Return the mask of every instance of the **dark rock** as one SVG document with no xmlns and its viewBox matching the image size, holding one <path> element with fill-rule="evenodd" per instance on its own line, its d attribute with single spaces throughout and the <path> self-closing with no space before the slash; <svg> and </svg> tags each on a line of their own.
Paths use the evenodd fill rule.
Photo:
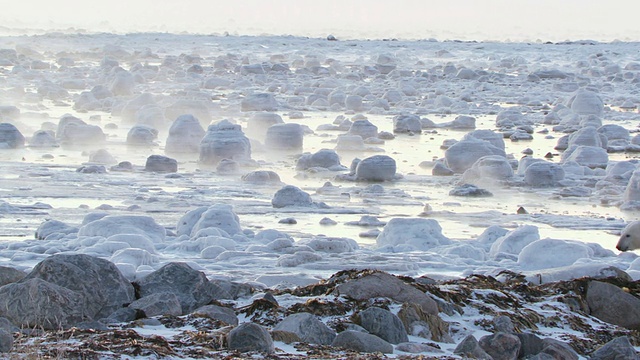
<svg viewBox="0 0 640 360">
<path fill-rule="evenodd" d="M 242 176 L 241 180 L 245 182 L 256 184 L 271 184 L 269 183 L 277 184 L 281 182 L 279 175 L 273 171 L 262 170 L 258 170 L 246 174 Z"/>
<path fill-rule="evenodd" d="M 27 274 L 25 272 L 9 267 L 4 266 L 0 266 L 0 286 L 3 286 L 7 284 L 12 283 L 19 281 L 24 278 Z"/>
<path fill-rule="evenodd" d="M 490 197 L 494 195 L 487 190 L 478 187 L 474 185 L 468 184 L 464 184 L 459 186 L 458 186 L 449 192 L 449 195 L 453 196 L 474 197 Z"/>
<path fill-rule="evenodd" d="M 6 353 L 10 352 L 13 346 L 13 335 L 7 331 L 3 329 L 0 329 L 0 353 Z"/>
<path fill-rule="evenodd" d="M 472 335 L 468 335 L 457 345 L 453 352 L 457 355 L 464 357 L 479 359 L 488 360 L 493 360 L 493 358 L 485 351 L 480 346 L 476 338 Z"/>
<path fill-rule="evenodd" d="M 310 195 L 299 188 L 295 186 L 291 185 L 286 185 L 276 192 L 272 200 L 272 206 L 275 208 L 280 208 L 292 206 L 305 207 L 310 207 L 315 206 Z"/>
<path fill-rule="evenodd" d="M 147 158 L 145 166 L 145 171 L 158 172 L 177 172 L 178 166 L 177 160 L 165 156 L 159 155 L 152 155 Z"/>
<path fill-rule="evenodd" d="M 599 281 L 591 281 L 588 286 L 586 300 L 591 312 L 591 315 L 603 321 L 630 329 L 636 330 L 640 330 L 640 300 L 634 296 L 611 284 Z"/>
<path fill-rule="evenodd" d="M 208 304 L 211 300 L 219 298 L 224 291 L 208 280 L 204 273 L 194 270 L 185 263 L 172 262 L 164 266 L 156 271 L 137 281 L 140 297 L 144 297 L 156 293 L 170 292 L 177 296 L 182 307 L 183 314 L 188 314 L 197 308 Z"/>
<path fill-rule="evenodd" d="M 543 348 L 543 339 L 536 335 L 531 333 L 519 333 L 515 334 L 520 340 L 520 350 L 517 358 L 527 358 L 533 355 L 535 355 L 541 352 Z"/>
<path fill-rule="evenodd" d="M 408 340 L 407 332 L 401 320 L 394 314 L 387 310 L 377 307 L 370 307 L 358 314 L 359 324 L 370 333 L 379 337 L 393 344 L 397 344 L 403 342 L 407 342 Z"/>
<path fill-rule="evenodd" d="M 128 307 L 124 307 L 117 310 L 110 315 L 106 318 L 100 320 L 106 323 L 124 323 L 133 321 L 142 316 L 145 316 L 138 311 L 134 309 Z"/>
<path fill-rule="evenodd" d="M 328 327 L 313 315 L 305 312 L 289 315 L 274 327 L 274 330 L 283 331 L 294 333 L 303 341 L 308 343 L 330 345 L 336 336 L 335 332 Z"/>
<path fill-rule="evenodd" d="M 166 293 L 157 292 L 143 297 L 131 303 L 128 308 L 130 308 L 144 312 L 145 316 L 150 317 L 165 315 L 170 315 L 177 316 L 182 315 L 182 308 L 179 300 L 175 294 L 170 292 L 164 292 Z"/>
<path fill-rule="evenodd" d="M 361 181 L 371 181 L 373 182 L 393 180 L 396 174 L 396 161 L 392 158 L 386 155 L 374 155 L 358 162 L 355 170 L 356 180 Z"/>
<path fill-rule="evenodd" d="M 504 315 L 493 318 L 493 323 L 495 331 L 496 332 L 503 332 L 512 334 L 515 333 L 515 329 L 513 323 L 509 317 L 505 315 Z"/>
<path fill-rule="evenodd" d="M 484 336 L 479 340 L 479 344 L 483 350 L 489 354 L 494 360 L 507 360 L 516 359 L 521 345 L 518 337 L 514 335 L 500 332 L 498 332 L 493 334 Z"/>
<path fill-rule="evenodd" d="M 436 162 L 433 168 L 432 169 L 432 175 L 437 176 L 451 176 L 455 173 L 443 163 L 441 162 Z"/>
<path fill-rule="evenodd" d="M 0 123 L 0 149 L 14 149 L 24 147 L 25 139 L 21 132 L 12 124 L 8 123 Z"/>
<path fill-rule="evenodd" d="M 114 264 L 106 260 L 82 254 L 70 255 L 61 254 L 50 256 L 38 264 L 34 268 L 22 281 L 37 278 L 77 292 L 85 299 L 83 313 L 89 318 L 100 318 L 108 316 L 118 309 L 135 300 L 134 289 L 130 282 L 125 278 Z"/>
<path fill-rule="evenodd" d="M 546 354 L 551 355 L 554 359 L 573 360 L 578 360 L 579 356 L 569 345 L 558 340 L 551 338 L 544 338 L 543 341 L 543 350 L 538 354 Z"/>
<path fill-rule="evenodd" d="M 610 341 L 591 354 L 590 360 L 634 360 L 639 358 L 638 354 L 633 346 L 629 341 L 628 336 L 621 336 Z"/>
<path fill-rule="evenodd" d="M 227 336 L 227 341 L 229 349 L 245 352 L 256 351 L 270 354 L 275 352 L 273 340 L 267 330 L 258 324 L 252 323 L 243 323 L 229 332 Z"/>
<path fill-rule="evenodd" d="M 0 288 L 0 316 L 6 317 L 14 324 L 20 327 L 35 328 L 42 328 L 46 330 L 57 330 L 61 328 L 68 328 L 80 322 L 88 320 L 85 298 L 79 293 L 38 278 L 33 278 L 6 285 Z"/>
<path fill-rule="evenodd" d="M 335 347 L 340 347 L 360 352 L 369 353 L 377 352 L 386 353 L 393 353 L 393 346 L 389 343 L 377 336 L 358 331 L 348 330 L 338 334 L 331 345 Z"/>
<path fill-rule="evenodd" d="M 222 321 L 230 325 L 237 326 L 239 321 L 237 316 L 232 308 L 215 305 L 206 305 L 197 309 L 192 313 L 193 315 Z"/>
<path fill-rule="evenodd" d="M 338 295 L 344 295 L 356 300 L 368 300 L 372 298 L 383 297 L 389 298 L 401 303 L 408 302 L 420 305 L 423 311 L 429 314 L 438 315 L 438 308 L 436 302 L 430 297 L 416 288 L 406 283 L 394 276 L 383 272 L 375 272 L 375 273 L 358 278 L 339 285 L 334 291 Z"/>
</svg>

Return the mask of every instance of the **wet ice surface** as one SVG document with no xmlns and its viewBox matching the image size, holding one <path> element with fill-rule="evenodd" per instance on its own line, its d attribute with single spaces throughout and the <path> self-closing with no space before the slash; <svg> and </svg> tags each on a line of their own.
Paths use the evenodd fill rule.
<svg viewBox="0 0 640 360">
<path fill-rule="evenodd" d="M 48 255 L 59 252 L 86 252 L 114 260 L 131 279 L 141 276 L 169 261 L 187 261 L 210 276 L 282 287 L 311 283 L 344 268 L 374 268 L 412 276 L 457 276 L 475 273 L 493 274 L 502 269 L 528 272 L 531 277 L 543 272 L 549 280 L 592 274 L 609 265 L 626 271 L 636 255 L 629 253 L 619 256 L 615 247 L 620 228 L 637 217 L 637 211 L 619 209 L 630 174 L 620 176 L 615 186 L 595 186 L 607 175 L 604 169 L 566 168 L 565 182 L 547 188 L 524 185 L 521 174 L 502 181 L 481 181 L 481 188 L 491 191 L 493 197 L 460 197 L 448 195 L 461 181 L 462 175 L 432 176 L 432 162 L 444 157 L 443 143 L 450 139 L 460 140 L 471 129 L 426 128 L 421 133 L 397 133 L 394 139 L 364 143 L 365 149 L 354 151 L 337 150 L 342 165 L 349 167 L 353 159 L 385 154 L 396 160 L 398 179 L 379 183 L 341 181 L 335 177 L 348 171 L 295 170 L 300 153 L 336 148 L 338 136 L 347 133 L 340 121 L 366 118 L 381 131 L 394 132 L 393 116 L 414 113 L 442 125 L 461 115 L 474 116 L 476 129 L 498 130 L 495 117 L 508 107 L 522 114 L 521 128 L 529 127 L 533 140 L 505 140 L 505 153 L 515 164 L 528 148 L 540 160 L 549 152 L 555 155 L 549 161 L 561 163 L 561 151 L 553 150 L 564 133 L 552 130 L 558 124 L 545 120 L 550 112 L 572 117 L 562 108 L 580 87 L 595 91 L 605 104 L 598 118 L 604 124 L 617 124 L 629 130 L 628 145 L 637 130 L 637 91 L 640 78 L 636 43 L 511 44 L 405 41 L 335 41 L 290 37 L 218 37 L 161 34 L 115 35 L 53 35 L 0 38 L 3 55 L 0 77 L 2 105 L 18 107 L 20 114 L 3 112 L 3 121 L 13 123 L 28 139 L 39 129 L 55 129 L 62 115 L 70 114 L 104 130 L 106 142 L 56 147 L 31 147 L 1 150 L 0 257 L 2 263 L 26 270 Z M 302 150 L 266 150 L 263 138 L 252 138 L 251 161 L 243 162 L 237 172 L 226 174 L 200 162 L 198 153 L 166 154 L 178 160 L 178 175 L 143 171 L 147 157 L 153 154 L 164 155 L 168 129 L 178 115 L 193 113 L 204 126 L 226 119 L 241 125 L 245 134 L 252 111 L 243 111 L 242 100 L 257 92 L 273 94 L 276 110 L 285 122 L 307 126 Z M 48 218 L 79 228 L 87 214 L 99 212 L 114 215 L 145 215 L 167 229 L 169 234 L 145 258 L 115 257 L 118 248 L 96 250 L 81 241 L 74 235 L 35 241 L 33 232 Z M 178 220 L 189 210 L 218 203 L 232 205 L 244 232 L 222 249 L 229 252 L 217 257 L 203 256 L 203 248 L 170 246 L 186 239 L 176 238 Z M 543 260 L 490 246 L 495 237 L 480 244 L 478 238 L 492 224 L 510 231 L 525 225 L 526 236 L 599 244 L 569 249 L 585 256 L 567 258 L 551 250 Z M 374 236 L 393 218 L 434 219 L 442 228 L 442 235 L 452 242 L 432 247 L 381 247 Z M 350 238 L 358 245 L 343 251 L 317 249 L 308 256 L 286 261 L 291 250 L 266 250 L 253 236 L 270 228 L 289 234 L 299 247 L 321 237 Z M 140 120 L 131 109 L 141 94 L 150 94 L 159 112 L 144 121 L 159 130 L 154 146 L 127 146 L 127 133 Z M 270 200 L 284 184 L 295 185 L 328 206 L 274 208 Z M 104 148 L 118 161 L 132 162 L 132 171 L 114 171 L 105 163 L 106 173 L 82 173 L 75 170 L 90 163 L 90 153 Z M 242 175 L 255 170 L 274 170 L 280 177 L 282 184 L 253 185 L 240 180 Z M 632 146 L 607 154 L 610 163 L 637 157 Z M 373 226 L 352 225 L 369 215 L 380 221 Z M 101 85 L 108 89 L 106 96 L 90 98 L 86 92 L 98 93 Z"/>
</svg>

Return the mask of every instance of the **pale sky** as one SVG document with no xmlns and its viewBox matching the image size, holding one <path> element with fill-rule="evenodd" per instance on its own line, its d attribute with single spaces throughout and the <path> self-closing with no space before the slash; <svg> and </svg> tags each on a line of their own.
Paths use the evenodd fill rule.
<svg viewBox="0 0 640 360">
<path fill-rule="evenodd" d="M 17 1 L 0 0 L 0 26 L 54 30 L 72 27 L 95 31 L 107 31 L 120 33 L 153 31 L 168 32 L 223 33 L 246 35 L 268 34 L 322 37 L 332 34 L 339 38 L 404 38 L 415 39 L 424 38 L 476 40 L 535 40 L 552 41 L 590 39 L 603 41 L 618 40 L 640 40 L 640 26 L 637 19 L 640 14 L 640 0 L 447 0 L 443 1 L 421 0 L 205 0 L 29 0 Z"/>
</svg>

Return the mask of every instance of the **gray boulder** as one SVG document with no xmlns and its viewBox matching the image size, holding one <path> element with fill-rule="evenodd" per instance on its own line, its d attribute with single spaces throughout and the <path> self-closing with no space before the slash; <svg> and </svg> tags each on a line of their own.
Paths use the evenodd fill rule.
<svg viewBox="0 0 640 360">
<path fill-rule="evenodd" d="M 622 336 L 611 340 L 591 354 L 589 360 L 635 360 L 639 358 L 634 346 L 630 343 L 627 336 Z"/>
<path fill-rule="evenodd" d="M 524 174 L 524 181 L 527 185 L 535 187 L 543 187 L 556 186 L 565 176 L 565 172 L 561 165 L 545 161 L 538 161 L 540 162 L 535 162 L 526 167 Z"/>
<path fill-rule="evenodd" d="M 277 111 L 278 107 L 278 103 L 273 95 L 269 93 L 256 93 L 248 96 L 241 101 L 241 111 Z"/>
<path fill-rule="evenodd" d="M 141 311 L 148 317 L 167 315 L 179 316 L 182 315 L 182 308 L 178 298 L 174 293 L 168 292 L 163 293 L 154 293 L 143 297 L 131 303 L 128 308 L 130 308 Z"/>
<path fill-rule="evenodd" d="M 0 287 L 10 283 L 14 283 L 19 281 L 23 279 L 27 275 L 25 272 L 15 269 L 11 267 L 4 266 L 0 266 Z"/>
<path fill-rule="evenodd" d="M 370 307 L 358 314 L 359 324 L 370 333 L 383 339 L 390 343 L 395 344 L 408 341 L 408 336 L 405 328 L 401 320 L 394 314 L 387 310 L 377 307 Z"/>
<path fill-rule="evenodd" d="M 227 120 L 222 120 L 216 124 L 209 126 L 205 135 L 200 142 L 200 148 L 199 162 L 204 164 L 215 165 L 223 159 L 242 160 L 251 160 L 251 145 L 249 140 L 242 131 L 240 125 L 234 124 Z"/>
<path fill-rule="evenodd" d="M 592 168 L 604 168 L 607 166 L 609 159 L 607 151 L 601 147 L 587 146 L 571 146 L 562 154 L 561 163 L 565 163 L 573 161 L 580 165 Z"/>
<path fill-rule="evenodd" d="M 417 304 L 421 306 L 422 310 L 426 313 L 434 315 L 438 315 L 438 307 L 436 303 L 432 298 L 416 288 L 406 283 L 392 275 L 382 272 L 375 272 L 375 273 L 351 280 L 336 287 L 334 291 L 336 295 L 344 295 L 356 300 L 368 300 L 372 298 L 383 297 L 388 298 L 401 303 L 408 302 Z"/>
<path fill-rule="evenodd" d="M 273 340 L 267 330 L 263 327 L 254 323 L 244 323 L 231 330 L 227 336 L 227 341 L 229 349 L 244 352 L 256 351 L 271 354 L 275 352 L 275 348 Z"/>
<path fill-rule="evenodd" d="M 106 140 L 106 136 L 100 127 L 96 125 L 90 125 L 79 119 L 72 116 L 63 116 L 59 123 L 56 135 L 62 145 L 87 145 L 92 146 L 101 145 Z"/>
<path fill-rule="evenodd" d="M 308 343 L 330 345 L 336 336 L 335 332 L 318 319 L 313 314 L 303 312 L 290 315 L 285 318 L 275 326 L 273 330 L 290 332 L 298 335 L 301 340 Z"/>
<path fill-rule="evenodd" d="M 13 336 L 11 333 L 4 329 L 0 329 L 0 353 L 6 353 L 10 352 L 13 346 L 13 340 L 14 342 Z"/>
<path fill-rule="evenodd" d="M 242 176 L 241 179 L 242 181 L 254 184 L 278 184 L 282 182 L 278 174 L 273 171 L 265 170 L 257 170 L 248 173 Z"/>
<path fill-rule="evenodd" d="M 398 115 L 393 118 L 393 133 L 415 133 L 420 134 L 422 129 L 422 124 L 418 115 Z"/>
<path fill-rule="evenodd" d="M 80 293 L 38 278 L 32 278 L 16 283 L 9 284 L 0 288 L 0 315 L 8 319 L 17 326 L 28 328 L 42 328 L 46 330 L 56 330 L 67 328 L 91 318 L 90 313 L 85 307 L 87 306 L 85 297 Z"/>
<path fill-rule="evenodd" d="M 190 234 L 191 236 L 195 236 L 201 230 L 209 228 L 218 228 L 230 235 L 234 235 L 243 232 L 239 222 L 239 217 L 233 211 L 233 206 L 226 204 L 214 204 L 201 213 L 194 224 Z M 187 219 L 183 217 L 179 222 L 179 224 L 184 223 Z"/>
<path fill-rule="evenodd" d="M 136 125 L 131 128 L 127 134 L 126 141 L 127 145 L 141 146 L 145 146 L 154 145 L 154 141 L 158 135 L 158 131 L 150 126 L 142 125 Z"/>
<path fill-rule="evenodd" d="M 575 113 L 579 115 L 591 115 L 602 116 L 604 109 L 604 103 L 598 94 L 588 90 L 580 89 L 568 100 L 567 105 Z"/>
<path fill-rule="evenodd" d="M 84 314 L 89 318 L 98 318 L 105 317 L 127 304 L 131 303 L 135 298 L 134 288 L 129 281 L 125 278 L 114 264 L 106 260 L 82 254 L 69 255 L 63 254 L 50 256 L 36 265 L 33 269 L 21 282 L 37 278 L 79 293 L 84 299 Z"/>
<path fill-rule="evenodd" d="M 192 315 L 218 320 L 222 321 L 230 325 L 237 326 L 239 321 L 237 317 L 233 308 L 220 306 L 216 305 L 206 305 L 199 308 L 192 312 Z"/>
<path fill-rule="evenodd" d="M 165 153 L 195 153 L 199 152 L 199 145 L 205 134 L 205 131 L 197 118 L 190 114 L 185 114 L 178 117 L 170 127 L 168 136 L 166 140 Z"/>
<path fill-rule="evenodd" d="M 516 359 L 521 345 L 518 337 L 514 335 L 500 332 L 498 332 L 493 334 L 484 336 L 479 340 L 479 346 L 495 360 L 509 360 Z"/>
<path fill-rule="evenodd" d="M 340 158 L 338 154 L 333 150 L 326 149 L 322 149 L 313 154 L 307 153 L 303 154 L 298 160 L 296 166 L 296 170 L 306 170 L 312 168 L 318 167 L 333 170 L 342 170 L 347 169 L 340 164 Z"/>
<path fill-rule="evenodd" d="M 470 334 L 463 339 L 456 347 L 453 352 L 457 355 L 467 358 L 470 358 L 486 360 L 493 360 L 493 358 L 485 351 L 482 348 L 475 337 Z"/>
<path fill-rule="evenodd" d="M 153 172 L 170 173 L 175 173 L 178 169 L 178 165 L 177 160 L 161 155 L 152 155 L 147 158 L 145 166 L 145 171 Z"/>
<path fill-rule="evenodd" d="M 543 339 L 536 335 L 531 333 L 516 333 L 515 335 L 519 338 L 521 343 L 518 358 L 528 358 L 541 352 L 544 346 Z"/>
<path fill-rule="evenodd" d="M 58 145 L 54 132 L 50 130 L 36 130 L 33 134 L 29 142 L 29 146 L 32 147 L 40 148 L 57 147 Z"/>
<path fill-rule="evenodd" d="M 620 288 L 611 284 L 599 281 L 591 281 L 588 286 L 586 300 L 592 315 L 603 321 L 630 329 L 635 330 L 640 330 L 640 299 L 624 291 Z"/>
<path fill-rule="evenodd" d="M 292 206 L 305 207 L 311 207 L 315 205 L 310 195 L 299 188 L 295 186 L 291 185 L 286 185 L 276 192 L 273 197 L 271 202 L 274 208 L 280 208 Z"/>
<path fill-rule="evenodd" d="M 25 139 L 21 132 L 12 124 L 8 123 L 0 123 L 0 149 L 14 149 L 24 147 L 25 143 Z"/>
<path fill-rule="evenodd" d="M 176 295 L 182 307 L 183 314 L 188 314 L 197 308 L 208 304 L 211 300 L 222 298 L 224 292 L 217 286 L 209 281 L 205 275 L 201 272 L 193 269 L 184 263 L 172 262 L 153 272 L 136 282 L 139 290 L 139 294 L 141 298 L 156 293 L 164 293 L 168 292 Z"/>
<path fill-rule="evenodd" d="M 200 121 L 203 126 L 208 126 L 212 119 L 210 108 L 211 100 L 191 99 L 179 99 L 165 109 L 165 119 L 176 119 L 185 114 L 190 114 Z"/>
<path fill-rule="evenodd" d="M 468 138 L 457 142 L 449 147 L 445 152 L 445 158 L 447 166 L 456 173 L 462 173 L 469 168 L 479 159 L 485 156 L 496 155 L 506 157 L 505 151 L 495 146 L 490 142 L 473 138 Z"/>
<path fill-rule="evenodd" d="M 304 130 L 300 124 L 292 123 L 287 123 L 285 124 L 277 124 L 268 128 L 265 140 L 265 146 L 271 149 L 282 150 L 297 150 L 302 149 L 303 145 Z"/>
<path fill-rule="evenodd" d="M 544 338 L 543 341 L 543 348 L 540 353 L 536 354 L 541 358 L 564 359 L 569 360 L 578 360 L 579 356 L 568 344 L 552 338 Z"/>
<path fill-rule="evenodd" d="M 378 128 L 368 120 L 364 119 L 365 120 L 355 120 L 351 125 L 348 131 L 348 135 L 356 135 L 361 136 L 362 139 L 365 139 L 378 136 Z"/>
<path fill-rule="evenodd" d="M 358 163 L 355 170 L 356 180 L 361 181 L 371 181 L 375 182 L 380 181 L 386 181 L 393 180 L 396 174 L 396 161 L 392 158 L 386 155 L 375 155 L 364 159 L 359 162 Z"/>
<path fill-rule="evenodd" d="M 347 330 L 338 334 L 331 345 L 335 347 L 339 347 L 352 350 L 359 352 L 370 353 L 379 352 L 388 354 L 393 353 L 393 346 L 389 343 L 377 336 L 354 330 Z"/>
</svg>

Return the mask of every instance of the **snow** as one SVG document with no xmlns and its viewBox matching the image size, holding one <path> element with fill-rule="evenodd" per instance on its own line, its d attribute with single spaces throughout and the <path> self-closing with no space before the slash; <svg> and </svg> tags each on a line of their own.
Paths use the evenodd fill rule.
<svg viewBox="0 0 640 360">
<path fill-rule="evenodd" d="M 621 228 L 638 217 L 640 172 L 634 152 L 607 152 L 607 141 L 632 141 L 640 115 L 628 103 L 637 104 L 638 68 L 624 66 L 637 60 L 638 43 L 567 44 L 483 43 L 408 41 L 331 41 L 311 38 L 134 34 L 124 36 L 109 34 L 0 37 L 0 50 L 28 45 L 35 53 L 16 56 L 14 51 L 0 52 L 0 93 L 4 102 L 0 116 L 26 136 L 28 147 L 0 150 L 0 225 L 0 263 L 26 270 L 51 253 L 66 252 L 85 253 L 113 260 L 129 279 L 136 279 L 171 261 L 185 261 L 213 276 L 279 288 L 313 283 L 340 270 L 374 268 L 408 276 L 457 277 L 475 273 L 493 275 L 504 269 L 523 273 L 535 283 L 608 273 L 614 267 L 640 278 L 640 266 L 634 253 L 621 254 L 615 248 Z M 462 181 L 489 185 L 493 198 L 453 198 L 448 193 Z M 146 158 L 167 152 L 176 157 L 177 173 L 143 172 Z M 75 171 L 88 162 L 112 163 L 128 160 L 132 166 L 91 173 Z M 242 161 L 231 175 L 203 165 L 231 158 Z M 455 174 L 437 177 L 419 164 L 445 162 Z M 127 146 L 127 134 L 146 129 L 138 146 Z M 243 175 L 262 170 L 266 181 L 242 182 Z M 25 67 L 37 58 L 49 65 Z M 55 62 L 60 54 L 74 61 Z M 521 159 L 523 148 L 533 154 Z M 299 161 L 312 164 L 295 169 Z M 352 164 L 352 173 L 340 164 Z M 614 81 L 617 73 L 630 74 Z"/>
</svg>

